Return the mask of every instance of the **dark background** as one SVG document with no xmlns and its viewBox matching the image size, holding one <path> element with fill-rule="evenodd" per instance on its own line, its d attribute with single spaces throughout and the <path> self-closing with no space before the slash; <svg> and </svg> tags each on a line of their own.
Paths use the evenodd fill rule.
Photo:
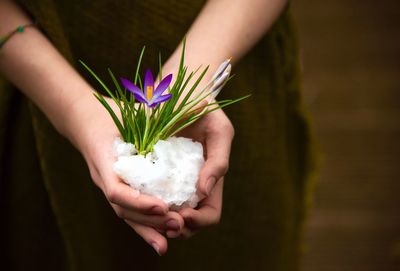
<svg viewBox="0 0 400 271">
<path fill-rule="evenodd" d="M 365 271 L 374 270 L 385 271 L 400 270 L 400 63 L 400 1 L 396 0 L 375 1 L 371 0 L 299 0 L 292 2 L 292 9 L 298 26 L 303 62 L 304 88 L 305 102 L 312 116 L 321 154 L 320 174 L 315 187 L 314 201 L 306 228 L 303 271 Z"/>
</svg>

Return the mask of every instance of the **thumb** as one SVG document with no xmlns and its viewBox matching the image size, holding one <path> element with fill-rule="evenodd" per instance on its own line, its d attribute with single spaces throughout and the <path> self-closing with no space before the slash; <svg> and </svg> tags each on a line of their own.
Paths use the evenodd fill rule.
<svg viewBox="0 0 400 271">
<path fill-rule="evenodd" d="M 209 197 L 213 189 L 218 180 L 220 180 L 226 173 L 228 169 L 228 163 L 229 165 L 228 159 L 220 158 L 210 158 L 206 160 L 206 161 L 200 173 L 198 188 L 201 193 Z"/>
<path fill-rule="evenodd" d="M 204 165 L 201 170 L 199 179 L 198 190 L 203 194 L 209 196 L 215 185 L 217 181 L 223 177 L 228 170 L 231 145 L 234 133 L 232 125 L 228 121 L 224 123 L 224 119 L 215 121 L 217 124 L 211 126 L 217 126 L 212 129 L 209 129 L 206 136 L 206 140 L 205 144 L 206 148 L 206 160 Z M 215 117 L 218 115 L 212 115 Z"/>
</svg>

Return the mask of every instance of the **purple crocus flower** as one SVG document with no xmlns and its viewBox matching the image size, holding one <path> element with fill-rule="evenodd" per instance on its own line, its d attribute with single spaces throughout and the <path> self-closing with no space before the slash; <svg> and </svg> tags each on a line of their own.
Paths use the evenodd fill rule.
<svg viewBox="0 0 400 271">
<path fill-rule="evenodd" d="M 122 83 L 125 88 L 131 92 L 134 96 L 136 101 L 143 103 L 145 103 L 148 107 L 152 108 L 163 102 L 168 100 L 173 96 L 170 94 L 161 95 L 167 89 L 171 82 L 172 78 L 172 73 L 163 78 L 155 89 L 153 76 L 149 68 L 146 72 L 143 88 L 143 91 L 129 80 L 124 78 L 120 78 Z"/>
</svg>

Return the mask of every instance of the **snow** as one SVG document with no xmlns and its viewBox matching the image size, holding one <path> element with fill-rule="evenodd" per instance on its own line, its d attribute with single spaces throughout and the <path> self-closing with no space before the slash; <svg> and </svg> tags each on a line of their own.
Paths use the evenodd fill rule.
<svg viewBox="0 0 400 271">
<path fill-rule="evenodd" d="M 113 145 L 114 152 L 117 157 L 117 161 L 113 164 L 113 170 L 122 180 L 141 193 L 153 196 L 161 199 L 173 208 L 192 207 L 196 207 L 199 199 L 196 193 L 196 186 L 200 170 L 204 163 L 203 152 L 203 148 L 201 144 L 190 139 L 181 137 L 172 137 L 166 140 L 160 140 L 154 145 L 153 152 L 146 155 L 138 155 L 133 144 L 123 142 L 121 139 L 116 139 Z"/>
</svg>

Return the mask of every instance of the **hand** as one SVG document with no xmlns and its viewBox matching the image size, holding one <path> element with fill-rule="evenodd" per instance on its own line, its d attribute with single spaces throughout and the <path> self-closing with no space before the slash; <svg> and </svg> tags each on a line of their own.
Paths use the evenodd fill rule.
<svg viewBox="0 0 400 271">
<path fill-rule="evenodd" d="M 198 142 L 202 143 L 205 157 L 205 163 L 200 172 L 197 188 L 200 199 L 202 199 L 196 209 L 189 208 L 185 208 L 179 211 L 185 222 L 185 226 L 181 232 L 173 232 L 167 231 L 167 236 L 171 238 L 180 237 L 185 239 L 190 237 L 200 229 L 204 227 L 210 226 L 218 223 L 221 215 L 223 187 L 223 178 L 228 169 L 231 145 L 234 134 L 234 129 L 230 121 L 221 109 L 210 113 L 204 116 L 177 134 L 180 136 L 191 138 Z M 167 62 L 163 68 L 163 74 L 175 73 L 179 57 L 176 53 Z M 204 77 L 202 83 L 197 87 L 201 90 L 211 78 L 210 73 Z M 197 106 L 197 110 L 202 111 L 208 102 L 204 101 Z M 173 80 L 177 77 L 175 74 Z"/>
<path fill-rule="evenodd" d="M 179 211 L 185 222 L 185 226 L 180 233 L 180 237 L 187 238 L 193 235 L 198 229 L 218 223 L 221 215 L 223 183 L 223 178 L 228 169 L 231 144 L 234 134 L 234 130 L 232 124 L 222 110 L 218 110 L 206 115 L 179 133 L 179 136 L 191 138 L 203 144 L 204 151 L 206 160 L 204 165 L 201 170 L 198 183 L 198 190 L 201 196 L 204 198 L 196 209 L 186 208 Z M 178 232 L 167 232 L 168 237 L 177 237 Z"/>
<path fill-rule="evenodd" d="M 167 231 L 171 233 L 178 232 L 183 228 L 184 221 L 181 216 L 176 212 L 169 211 L 167 205 L 159 199 L 141 194 L 126 184 L 113 172 L 112 167 L 115 160 L 112 150 L 112 143 L 119 134 L 118 130 L 105 109 L 96 100 L 93 96 L 89 95 L 88 97 L 84 97 L 75 103 L 70 117 L 68 123 L 70 133 L 69 137 L 83 155 L 89 167 L 91 176 L 96 185 L 103 191 L 107 199 L 118 216 L 123 219 L 148 243 L 161 255 L 167 251 L 167 239 L 160 233 Z M 114 103 L 109 99 L 110 106 Z"/>
<path fill-rule="evenodd" d="M 207 227 L 218 224 L 220 220 L 221 214 L 222 204 L 222 200 L 223 184 L 224 178 L 220 178 L 217 182 L 212 191 L 210 196 L 207 197 L 201 201 L 196 209 L 188 208 L 183 209 L 178 212 L 184 218 L 185 224 L 181 231 L 179 235 L 176 234 L 179 232 L 166 232 L 171 237 L 179 237 L 183 239 L 186 239 L 194 235 L 199 230 L 202 228 Z"/>
</svg>

